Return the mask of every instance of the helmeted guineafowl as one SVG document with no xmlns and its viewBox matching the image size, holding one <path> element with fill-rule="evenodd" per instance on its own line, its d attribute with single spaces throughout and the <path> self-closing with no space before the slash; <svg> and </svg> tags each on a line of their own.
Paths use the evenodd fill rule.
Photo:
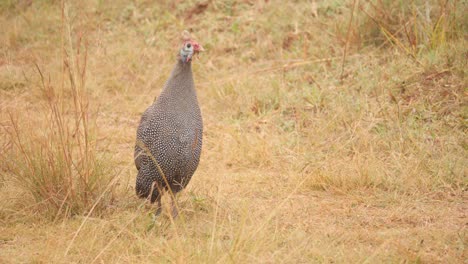
<svg viewBox="0 0 468 264">
<path fill-rule="evenodd" d="M 158 202 L 157 216 L 161 211 L 161 196 L 163 190 L 172 192 L 172 214 L 174 218 L 178 213 L 174 200 L 175 194 L 187 186 L 199 163 L 202 144 L 203 123 L 195 89 L 191 65 L 193 55 L 204 49 L 192 38 L 188 32 L 184 30 L 183 37 L 183 45 L 177 57 L 177 62 L 159 97 L 153 103 L 143 114 L 137 130 L 137 136 L 134 155 L 135 163 L 138 173 L 136 180 L 136 194 L 142 198 L 150 198 L 151 203 Z"/>
</svg>

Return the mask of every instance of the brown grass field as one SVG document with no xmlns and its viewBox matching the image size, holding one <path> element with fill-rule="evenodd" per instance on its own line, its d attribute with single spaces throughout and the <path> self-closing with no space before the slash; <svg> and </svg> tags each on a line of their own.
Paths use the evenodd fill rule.
<svg viewBox="0 0 468 264">
<path fill-rule="evenodd" d="M 111 0 L 0 0 L 0 254 L 0 263 L 467 263 L 468 185 L 467 172 L 468 62 L 468 3 L 462 0 L 422 0 L 408 1 L 362 0 L 299 1 L 231 0 L 185 1 Z M 179 218 L 171 219 L 167 195 L 163 200 L 164 212 L 155 218 L 154 207 L 136 197 L 134 189 L 136 172 L 133 157 L 136 129 L 141 115 L 159 93 L 175 62 L 181 31 L 189 29 L 206 51 L 195 58 L 193 64 L 195 81 L 204 120 L 204 141 L 201 162 L 189 186 L 178 195 Z"/>
</svg>

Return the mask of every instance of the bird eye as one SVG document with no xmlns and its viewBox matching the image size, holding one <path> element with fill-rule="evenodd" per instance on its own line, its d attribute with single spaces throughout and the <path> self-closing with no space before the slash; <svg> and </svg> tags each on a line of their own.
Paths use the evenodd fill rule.
<svg viewBox="0 0 468 264">
<path fill-rule="evenodd" d="M 191 48 L 191 44 L 189 42 L 186 46 L 187 48 Z"/>
</svg>

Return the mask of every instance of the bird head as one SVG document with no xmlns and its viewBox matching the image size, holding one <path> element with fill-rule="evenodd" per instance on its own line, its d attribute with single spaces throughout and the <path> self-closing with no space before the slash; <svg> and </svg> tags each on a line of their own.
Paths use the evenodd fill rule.
<svg viewBox="0 0 468 264">
<path fill-rule="evenodd" d="M 190 62 L 193 56 L 193 55 L 198 53 L 202 51 L 204 51 L 203 47 L 197 42 L 191 38 L 190 34 L 188 31 L 184 31 L 182 34 L 183 45 L 180 51 L 180 59 L 185 63 Z"/>
</svg>

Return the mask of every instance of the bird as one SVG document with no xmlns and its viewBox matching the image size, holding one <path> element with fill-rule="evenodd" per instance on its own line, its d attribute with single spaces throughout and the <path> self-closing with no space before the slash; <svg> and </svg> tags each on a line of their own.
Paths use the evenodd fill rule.
<svg viewBox="0 0 468 264">
<path fill-rule="evenodd" d="M 175 195 L 187 186 L 198 166 L 202 148 L 203 122 L 195 88 L 192 70 L 192 61 L 195 55 L 204 50 L 202 46 L 192 38 L 188 31 L 183 31 L 182 36 L 182 41 L 175 65 L 160 94 L 150 106 L 143 113 L 137 130 L 134 154 L 135 165 L 138 170 L 135 189 L 138 197 L 149 199 L 151 204 L 157 202 L 156 216 L 161 213 L 161 197 L 164 192 L 170 194 L 172 214 L 174 218 L 179 214 L 175 201 Z"/>
</svg>

